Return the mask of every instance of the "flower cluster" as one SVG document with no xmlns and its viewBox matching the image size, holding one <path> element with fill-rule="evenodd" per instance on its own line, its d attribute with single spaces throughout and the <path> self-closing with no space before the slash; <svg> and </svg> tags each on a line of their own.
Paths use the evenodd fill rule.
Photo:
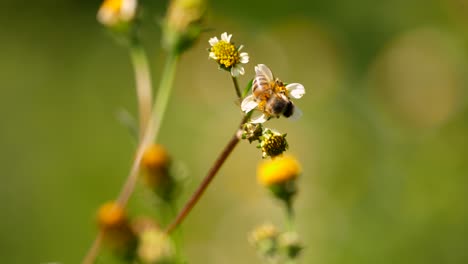
<svg viewBox="0 0 468 264">
<path fill-rule="evenodd" d="M 175 79 L 176 67 L 181 55 L 193 45 L 203 31 L 202 22 L 206 7 L 206 0 L 174 0 L 170 1 L 166 15 L 161 23 L 162 47 L 167 53 L 167 59 L 156 97 L 152 97 L 152 80 L 144 46 L 140 43 L 137 19 L 137 0 L 104 0 L 97 14 L 98 21 L 108 28 L 121 39 L 125 40 L 130 52 L 136 76 L 136 89 L 138 98 L 140 129 L 138 136 L 138 146 L 133 164 L 118 198 L 101 206 L 98 212 L 97 221 L 103 243 L 129 263 L 187 263 L 176 250 L 180 247 L 178 239 L 171 241 L 171 232 L 177 228 L 193 207 L 239 141 L 246 138 L 250 143 L 256 142 L 264 160 L 258 167 L 257 172 L 258 181 L 286 206 L 289 225 L 288 232 L 282 232 L 272 225 L 264 225 L 254 231 L 250 237 L 251 242 L 262 256 L 277 263 L 278 261 L 290 263 L 294 262 L 302 247 L 293 226 L 293 214 L 292 199 L 297 192 L 296 182 L 301 172 L 301 166 L 293 156 L 283 154 L 289 147 L 285 134 L 265 126 L 265 121 L 282 116 L 296 120 L 302 113 L 291 100 L 301 98 L 305 93 L 304 85 L 297 83 L 283 83 L 279 78 L 275 78 L 269 67 L 264 64 L 256 65 L 252 80 L 243 91 L 239 88 L 238 77 L 247 73 L 244 67 L 250 60 L 249 54 L 243 51 L 243 45 L 236 45 L 232 40 L 232 35 L 225 32 L 209 39 L 208 58 L 215 61 L 219 68 L 228 72 L 234 84 L 242 116 L 241 124 L 236 129 L 235 133 L 202 182 L 178 214 L 162 229 L 156 218 L 144 216 L 140 218 L 131 218 L 125 209 L 139 179 L 148 190 L 154 205 L 158 207 L 156 211 L 162 219 L 167 220 L 163 215 L 164 209 L 177 209 L 177 201 L 182 179 L 173 165 L 172 157 L 163 145 L 153 143 L 156 139 L 169 99 L 170 92 Z M 86 264 L 92 263 L 98 254 L 92 251 L 99 247 L 100 235 L 90 249 Z M 254 110 L 260 112 L 259 116 L 252 118 Z"/>
</svg>

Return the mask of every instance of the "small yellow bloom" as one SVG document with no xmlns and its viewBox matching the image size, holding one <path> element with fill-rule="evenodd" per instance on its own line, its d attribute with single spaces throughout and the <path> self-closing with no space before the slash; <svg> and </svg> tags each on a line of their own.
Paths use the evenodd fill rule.
<svg viewBox="0 0 468 264">
<path fill-rule="evenodd" d="M 278 235 L 278 231 L 275 226 L 269 223 L 259 226 L 252 231 L 249 236 L 249 240 L 253 245 L 257 244 L 262 241 L 271 239 L 275 239 Z"/>
<path fill-rule="evenodd" d="M 168 171 L 170 164 L 170 158 L 168 153 L 165 148 L 161 145 L 157 144 L 151 144 L 145 151 L 142 158 L 141 165 L 144 172 L 144 179 L 147 185 L 151 187 L 155 187 L 159 185 L 164 181 L 165 181 L 165 177 L 168 177 Z"/>
<path fill-rule="evenodd" d="M 236 77 L 245 73 L 244 67 L 240 64 L 245 64 L 249 62 L 249 57 L 248 53 L 244 52 L 239 52 L 242 50 L 243 46 L 236 47 L 231 41 L 232 34 L 227 34 L 229 33 L 225 32 L 221 34 L 221 39 L 214 37 L 209 40 L 211 47 L 209 50 L 209 57 L 217 62 L 221 68 L 225 69 L 230 71 L 232 76 Z"/>
<path fill-rule="evenodd" d="M 161 230 L 157 228 L 149 228 L 141 233 L 139 239 L 139 244 L 137 250 L 138 256 L 143 263 L 172 263 L 171 259 L 172 260 L 175 254 L 174 246 L 168 235 Z"/>
<path fill-rule="evenodd" d="M 268 187 L 274 185 L 286 183 L 297 178 L 301 172 L 300 164 L 296 159 L 291 156 L 286 156 L 282 157 L 278 157 L 271 160 L 264 161 L 258 166 L 257 173 L 258 179 L 261 184 Z"/>
<path fill-rule="evenodd" d="M 117 253 L 126 255 L 133 250 L 136 242 L 136 237 L 134 233 L 129 224 L 124 208 L 115 202 L 108 202 L 101 206 L 98 212 L 98 224 L 101 230 L 103 235 L 103 239 L 106 244 Z"/>
<path fill-rule="evenodd" d="M 143 180 L 144 184 L 152 190 L 161 198 L 167 201 L 172 199 L 175 192 L 177 180 L 171 175 L 170 171 L 171 163 L 171 159 L 166 149 L 161 145 L 157 144 L 153 144 L 148 147 L 143 155 L 141 163 L 142 172 Z"/>
<path fill-rule="evenodd" d="M 135 16 L 137 7 L 137 0 L 105 0 L 102 4 L 98 12 L 97 17 L 98 21 L 104 25 L 111 27 L 116 26 L 121 23 L 127 23 L 133 20 Z"/>
<path fill-rule="evenodd" d="M 118 204 L 114 202 L 108 202 L 101 206 L 98 212 L 98 222 L 100 227 L 104 229 L 110 229 L 118 226 L 121 225 L 127 221 L 126 215 L 123 208 Z"/>
<path fill-rule="evenodd" d="M 181 53 L 191 47 L 195 42 L 203 31 L 202 24 L 202 20 L 206 10 L 206 0 L 172 0 L 169 5 L 166 17 L 163 23 L 163 44 L 164 48 L 172 52 Z"/>
</svg>

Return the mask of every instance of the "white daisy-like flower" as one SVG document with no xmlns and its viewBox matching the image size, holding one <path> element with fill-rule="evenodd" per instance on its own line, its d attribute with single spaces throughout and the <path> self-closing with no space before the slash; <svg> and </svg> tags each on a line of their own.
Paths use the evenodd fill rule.
<svg viewBox="0 0 468 264">
<path fill-rule="evenodd" d="M 255 67 L 256 75 L 252 84 L 252 94 L 244 98 L 241 104 L 241 109 L 246 113 L 256 109 L 262 112 L 263 114 L 257 118 L 253 119 L 250 123 L 262 123 L 273 117 L 278 117 L 282 115 L 292 119 L 297 119 L 303 114 L 290 100 L 290 98 L 300 99 L 305 93 L 305 89 L 303 85 L 299 83 L 292 83 L 285 85 L 279 79 L 275 79 L 270 69 L 265 64 L 260 64 Z"/>
<path fill-rule="evenodd" d="M 98 12 L 97 17 L 98 21 L 104 25 L 112 27 L 117 25 L 121 23 L 127 23 L 131 21 L 135 18 L 137 6 L 137 0 L 105 0 L 102 4 Z"/>
<path fill-rule="evenodd" d="M 248 53 L 244 52 L 239 52 L 243 49 L 242 45 L 237 48 L 234 44 L 231 43 L 232 34 L 228 35 L 227 31 L 221 34 L 221 40 L 216 37 L 210 38 L 208 42 L 212 46 L 209 50 L 209 57 L 217 62 L 220 66 L 222 68 L 230 71 L 232 76 L 236 77 L 245 73 L 245 71 L 242 65 L 249 62 L 249 57 Z"/>
</svg>

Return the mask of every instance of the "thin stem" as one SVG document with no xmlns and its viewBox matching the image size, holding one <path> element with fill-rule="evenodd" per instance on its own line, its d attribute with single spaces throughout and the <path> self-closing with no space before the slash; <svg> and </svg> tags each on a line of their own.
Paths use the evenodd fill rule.
<svg viewBox="0 0 468 264">
<path fill-rule="evenodd" d="M 98 255 L 100 247 L 102 241 L 103 235 L 102 231 L 99 231 L 94 240 L 83 261 L 81 262 L 84 264 L 93 264 Z"/>
<path fill-rule="evenodd" d="M 211 182 L 214 178 L 221 167 L 232 152 L 239 142 L 241 137 L 242 130 L 238 128 L 235 133 L 216 160 L 215 162 L 199 186 L 171 224 L 166 228 L 165 232 L 169 234 L 176 229 L 187 216 L 201 197 Z M 242 121 L 240 127 L 246 122 L 247 118 L 245 116 Z"/>
<path fill-rule="evenodd" d="M 132 165 L 126 181 L 116 201 L 123 207 L 125 207 L 135 187 L 141 160 L 144 152 L 147 146 L 156 139 L 166 109 L 170 94 L 171 89 L 174 81 L 176 68 L 179 57 L 177 54 L 171 53 L 166 63 L 159 88 L 157 97 L 152 109 L 151 117 L 136 151 Z M 98 234 L 82 263 L 85 264 L 92 264 L 97 256 L 101 242 L 100 234 Z"/>
<path fill-rule="evenodd" d="M 148 125 L 137 149 L 136 153 L 130 172 L 119 196 L 117 200 L 119 204 L 125 207 L 134 189 L 137 179 L 141 159 L 147 146 L 157 138 L 159 130 L 169 99 L 170 93 L 174 79 L 177 62 L 179 57 L 175 54 L 171 54 L 166 62 L 157 96 L 153 106 L 153 110 L 151 116 L 152 117 L 151 121 Z"/>
<path fill-rule="evenodd" d="M 132 61 L 134 69 L 136 86 L 137 97 L 139 112 L 139 135 L 141 139 L 145 130 L 147 125 L 151 117 L 152 95 L 152 87 L 151 78 L 147 56 L 144 49 L 141 45 L 137 39 L 135 39 L 130 47 L 130 54 Z"/>
<path fill-rule="evenodd" d="M 294 212 L 292 200 L 290 197 L 286 202 L 285 200 L 286 218 L 286 223 L 288 231 L 292 231 L 291 232 L 295 231 L 294 214 Z"/>
<path fill-rule="evenodd" d="M 237 99 L 241 99 L 242 97 L 238 82 L 237 77 L 231 76 L 233 81 L 237 97 L 239 98 Z"/>
</svg>

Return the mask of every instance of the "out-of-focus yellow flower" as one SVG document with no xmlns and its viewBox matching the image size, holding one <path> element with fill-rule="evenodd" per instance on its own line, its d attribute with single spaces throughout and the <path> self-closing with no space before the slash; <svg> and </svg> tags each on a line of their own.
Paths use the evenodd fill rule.
<svg viewBox="0 0 468 264">
<path fill-rule="evenodd" d="M 206 9 L 206 0 L 172 0 L 169 6 L 163 29 L 163 46 L 168 50 L 179 54 L 191 47 L 198 38 L 202 31 L 201 22 Z"/>
<path fill-rule="evenodd" d="M 140 260 L 144 263 L 152 264 L 155 263 L 172 263 L 175 254 L 175 250 L 173 244 L 168 235 L 161 230 L 157 228 L 150 228 L 145 230 L 140 234 L 139 239 L 139 243 L 137 251 L 138 256 Z"/>
<path fill-rule="evenodd" d="M 279 263 L 273 261 L 277 259 L 278 251 L 278 245 L 277 241 L 279 233 L 275 226 L 271 224 L 265 224 L 255 228 L 249 235 L 249 241 L 256 249 L 259 256 L 266 259 L 271 260 L 271 261 L 267 263 Z"/>
<path fill-rule="evenodd" d="M 299 238 L 298 234 L 295 232 L 285 232 L 280 235 L 278 240 L 279 246 L 283 250 L 284 250 L 286 254 L 289 259 L 294 259 L 298 258 L 303 248 L 302 243 Z"/>
<path fill-rule="evenodd" d="M 110 27 L 114 27 L 131 22 L 135 18 L 137 6 L 137 0 L 104 0 L 98 12 L 97 17 L 98 21 L 104 25 Z"/>
<path fill-rule="evenodd" d="M 263 185 L 269 187 L 273 185 L 282 184 L 296 179 L 300 175 L 301 171 L 300 165 L 298 161 L 294 157 L 290 156 L 284 156 L 282 157 L 278 157 L 271 160 L 267 160 L 262 162 L 258 167 L 257 174 L 259 182 Z"/>
<path fill-rule="evenodd" d="M 101 230 L 103 235 L 103 239 L 106 244 L 110 246 L 110 248 L 116 251 L 120 254 L 127 255 L 133 251 L 136 243 L 136 237 L 129 224 L 126 214 L 124 210 L 120 205 L 115 202 L 108 202 L 104 204 L 99 208 L 97 219 L 99 227 Z"/>
<path fill-rule="evenodd" d="M 171 159 L 168 152 L 162 145 L 158 144 L 151 144 L 145 151 L 143 155 L 141 163 L 141 167 L 143 171 L 143 180 L 146 185 L 151 189 L 155 191 L 161 198 L 167 199 L 171 199 L 172 192 L 175 186 L 175 180 L 171 177 L 170 172 Z"/>
<path fill-rule="evenodd" d="M 165 179 L 163 178 L 168 177 L 168 172 L 170 165 L 170 158 L 168 153 L 166 149 L 162 145 L 156 144 L 151 144 L 145 151 L 142 158 L 141 165 L 145 173 L 144 172 L 146 182 L 149 186 L 154 187 L 161 184 Z"/>
<path fill-rule="evenodd" d="M 275 226 L 269 223 L 259 226 L 252 231 L 249 236 L 249 240 L 252 244 L 256 244 L 260 242 L 261 241 L 269 239 L 275 239 L 278 235 L 278 231 Z"/>
</svg>

